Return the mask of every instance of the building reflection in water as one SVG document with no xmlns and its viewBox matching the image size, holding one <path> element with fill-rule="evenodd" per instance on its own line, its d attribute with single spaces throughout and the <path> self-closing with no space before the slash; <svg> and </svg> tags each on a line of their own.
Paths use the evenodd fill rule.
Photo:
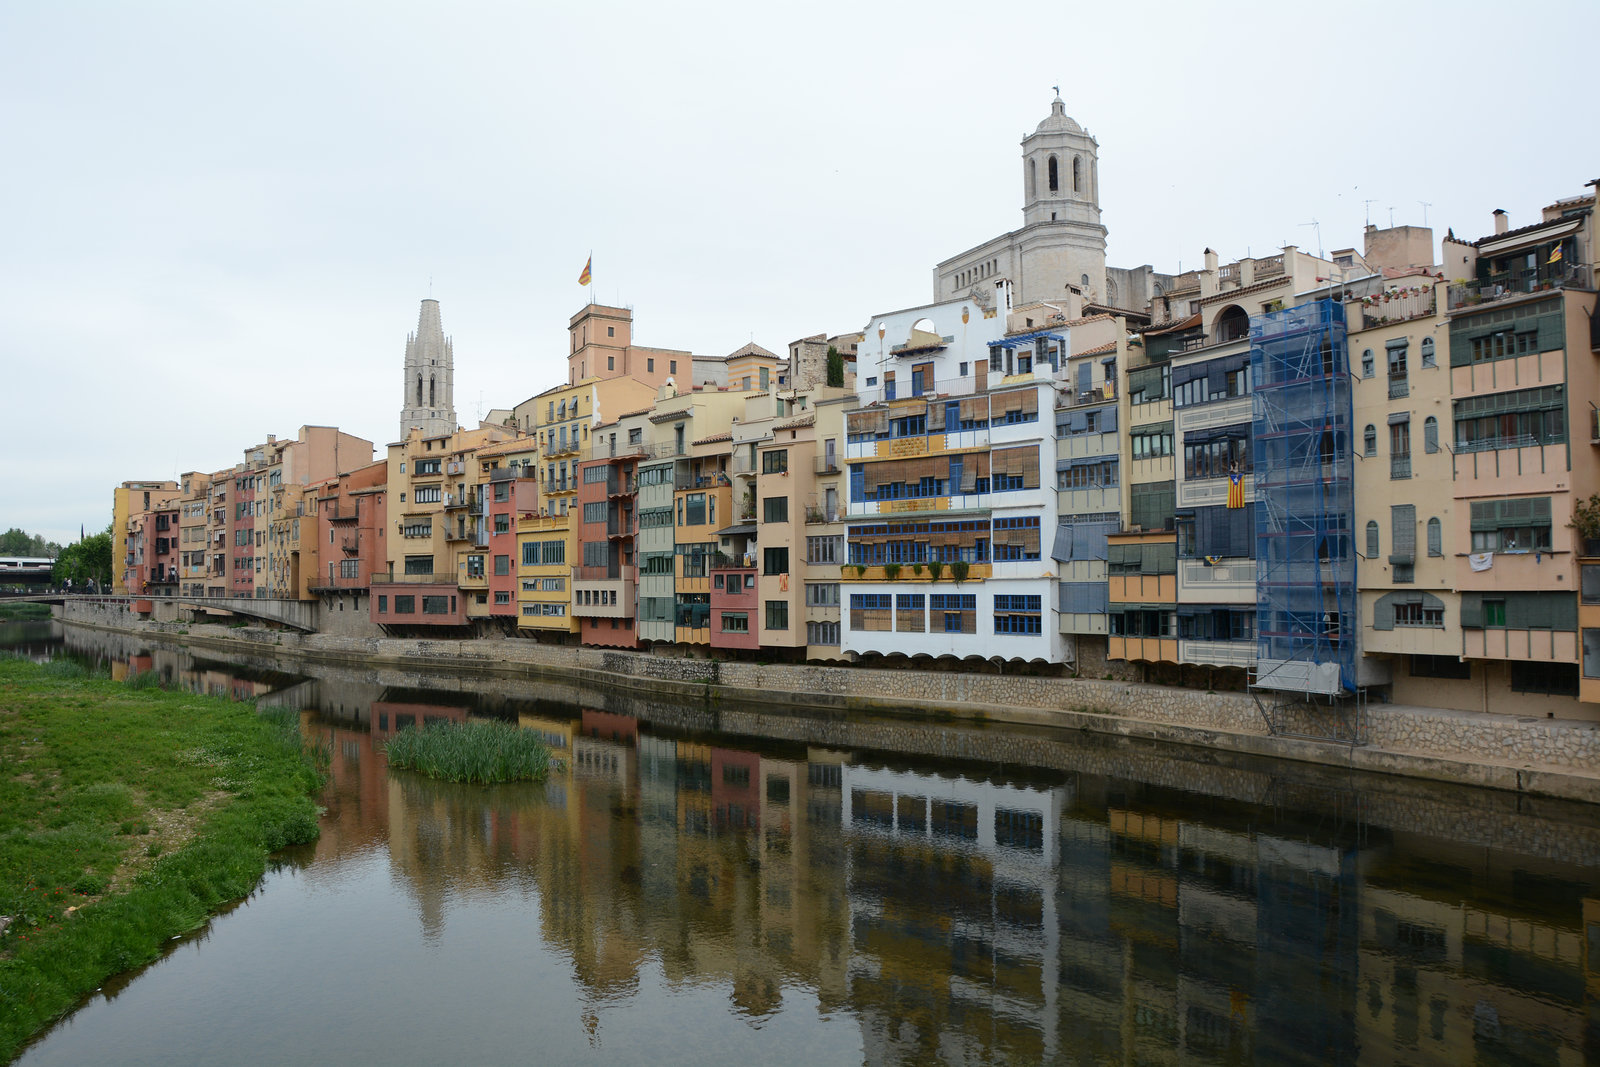
<svg viewBox="0 0 1600 1067">
<path fill-rule="evenodd" d="M 540 936 L 568 959 L 596 1030 L 655 964 L 668 981 L 729 989 L 729 1009 L 759 1024 L 795 989 L 814 995 L 821 1012 L 855 1017 L 869 1062 L 1367 1063 L 1573 1064 L 1600 1061 L 1600 830 L 1589 808 L 1423 784 L 1348 778 L 1179 750 L 1040 738 L 1032 770 L 887 755 L 852 746 L 849 727 L 784 717 L 768 737 L 706 734 L 683 708 L 594 696 L 589 705 L 518 700 L 514 683 L 470 694 L 421 691 L 366 673 L 287 682 L 279 675 L 192 663 L 181 653 L 132 649 L 124 671 L 160 670 L 199 692 L 272 692 L 260 701 L 304 708 L 304 727 L 333 753 L 324 832 L 304 878 L 384 847 L 430 938 L 445 937 L 451 905 L 481 895 L 536 895 Z M 476 715 L 510 719 L 542 734 L 560 767 L 539 787 L 466 788 L 386 771 L 380 742 L 401 728 Z M 974 732 L 957 747 L 981 753 L 983 735 Z"/>
</svg>

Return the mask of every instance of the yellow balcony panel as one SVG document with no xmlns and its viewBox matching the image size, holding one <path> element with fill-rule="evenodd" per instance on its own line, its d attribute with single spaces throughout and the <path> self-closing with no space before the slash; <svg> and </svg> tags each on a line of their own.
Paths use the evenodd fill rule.
<svg viewBox="0 0 1600 1067">
<path fill-rule="evenodd" d="M 1463 629 L 1463 655 L 1468 658 L 1560 663 L 1578 663 L 1579 635 L 1574 631 L 1510 629 L 1500 628 L 1469 629 Z"/>
<path fill-rule="evenodd" d="M 1179 663 L 1178 641 L 1174 638 L 1150 638 L 1115 636 L 1108 636 L 1108 659 L 1119 660 Z"/>
</svg>

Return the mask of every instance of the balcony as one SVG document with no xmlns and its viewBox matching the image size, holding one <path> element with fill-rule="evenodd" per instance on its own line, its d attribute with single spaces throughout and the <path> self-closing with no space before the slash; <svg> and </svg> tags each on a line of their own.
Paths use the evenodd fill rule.
<svg viewBox="0 0 1600 1067">
<path fill-rule="evenodd" d="M 1254 640 L 1205 640 L 1179 639 L 1179 661 L 1185 663 L 1205 666 L 1250 668 L 1256 665 L 1257 645 Z"/>
<path fill-rule="evenodd" d="M 480 495 L 476 487 L 472 487 L 463 492 L 445 492 L 443 500 L 446 510 L 465 508 L 481 514 L 481 500 Z"/>
<path fill-rule="evenodd" d="M 403 585 L 456 586 L 458 581 L 456 574 L 434 574 L 428 575 L 406 574 L 395 574 L 392 569 L 374 570 L 370 579 L 370 584 L 375 585 L 388 584 Z"/>
<path fill-rule="evenodd" d="M 543 491 L 548 495 L 575 491 L 576 482 L 570 482 L 566 479 L 547 479 L 542 484 Z"/>
<path fill-rule="evenodd" d="M 753 570 L 756 564 L 754 554 L 750 553 L 736 556 L 718 552 L 710 554 L 708 561 L 709 569 L 713 571 L 722 570 Z"/>
<path fill-rule="evenodd" d="M 1360 329 L 1370 329 L 1380 326 L 1435 315 L 1437 303 L 1436 292 L 1430 285 L 1413 289 L 1393 290 L 1386 293 L 1375 293 L 1362 299 L 1360 306 L 1361 315 Z"/>
<path fill-rule="evenodd" d="M 1395 455 L 1391 457 L 1391 480 L 1397 480 L 1408 479 L 1412 477 L 1411 455 L 1407 453 L 1402 455 Z"/>
<path fill-rule="evenodd" d="M 805 510 L 805 523 L 811 525 L 832 523 L 839 520 L 841 513 L 837 506 L 830 508 L 820 506 L 808 505 Z"/>
<path fill-rule="evenodd" d="M 1409 397 L 1409 382 L 1407 377 L 1401 376 L 1390 376 L 1388 380 L 1388 398 L 1393 399 Z"/>
<path fill-rule="evenodd" d="M 731 485 L 730 480 L 725 473 L 718 471 L 712 472 L 682 473 L 676 475 L 674 481 L 674 488 L 678 491 L 694 489 L 707 489 Z"/>
<path fill-rule="evenodd" d="M 1453 284 L 1448 287 L 1448 308 L 1454 310 L 1463 306 L 1483 303 L 1542 290 L 1568 287 L 1587 288 L 1592 284 L 1593 264 L 1563 263 L 1547 264 L 1536 267 L 1505 272 L 1458 285 Z"/>
<path fill-rule="evenodd" d="M 834 454 L 824 454 L 814 458 L 814 473 L 819 475 L 838 474 L 842 469 L 838 456 Z"/>
<path fill-rule="evenodd" d="M 733 457 L 731 467 L 733 475 L 747 475 L 754 474 L 756 470 L 756 461 L 746 454 L 738 454 Z"/>
</svg>

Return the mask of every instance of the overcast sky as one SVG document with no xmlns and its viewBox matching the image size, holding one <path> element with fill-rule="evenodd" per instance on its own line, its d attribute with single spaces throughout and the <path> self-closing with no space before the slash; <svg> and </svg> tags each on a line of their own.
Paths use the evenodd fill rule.
<svg viewBox="0 0 1600 1067">
<path fill-rule="evenodd" d="M 1600 174 L 1592 126 L 1599 4 L 1345 3 L 1300 21 L 1298 4 L 506 4 L 11 3 L 0 5 L 0 190 L 7 208 L 0 253 L 8 462 L 0 466 L 0 523 L 63 540 L 106 526 L 115 483 L 231 466 L 251 443 L 330 423 L 383 445 L 398 433 L 404 342 L 431 287 L 455 346 L 458 419 L 514 404 L 564 378 L 565 322 L 589 299 L 634 306 L 637 342 L 721 356 L 752 340 L 778 352 L 801 335 L 861 329 L 874 313 L 929 301 L 934 263 L 1021 224 L 1020 140 L 1046 115 L 1057 83 L 1069 113 L 1096 136 L 1111 265 L 1197 266 L 1208 244 L 1227 260 L 1292 244 L 1323 249 L 1359 245 L 1363 221 L 1421 224 L 1482 237 L 1497 206 L 1519 226 Z M 575 283 L 592 249 L 595 287 Z"/>
</svg>

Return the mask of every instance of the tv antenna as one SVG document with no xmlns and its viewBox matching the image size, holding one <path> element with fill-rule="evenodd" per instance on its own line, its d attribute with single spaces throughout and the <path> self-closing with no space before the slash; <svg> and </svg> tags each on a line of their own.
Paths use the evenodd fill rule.
<svg viewBox="0 0 1600 1067">
<path fill-rule="evenodd" d="M 1365 217 L 1365 224 L 1370 226 L 1370 205 L 1375 202 L 1377 202 L 1375 198 L 1363 200 L 1366 214 Z"/>
<path fill-rule="evenodd" d="M 1309 223 L 1299 224 L 1303 227 L 1309 226 L 1314 228 L 1318 245 L 1318 251 L 1317 255 L 1319 259 L 1324 256 L 1320 231 L 1320 221 L 1314 218 Z"/>
<path fill-rule="evenodd" d="M 1428 225 L 1427 220 L 1427 209 L 1431 206 L 1431 202 L 1422 201 L 1418 201 L 1423 210 L 1423 224 L 1425 228 Z"/>
</svg>

